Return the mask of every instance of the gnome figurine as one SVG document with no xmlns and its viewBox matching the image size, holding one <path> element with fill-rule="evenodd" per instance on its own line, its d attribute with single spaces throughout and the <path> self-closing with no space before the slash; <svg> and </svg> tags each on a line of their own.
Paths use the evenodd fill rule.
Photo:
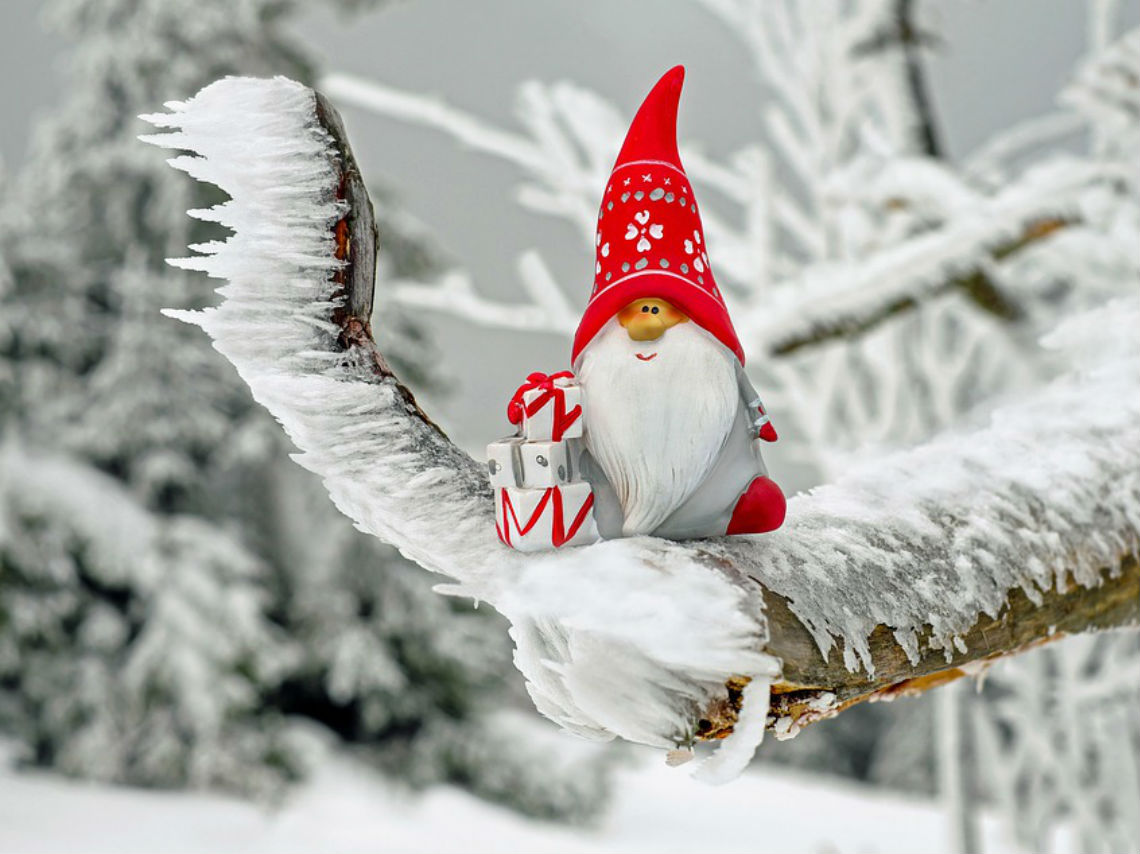
<svg viewBox="0 0 1140 854">
<path fill-rule="evenodd" d="M 783 524 L 786 504 L 782 491 L 767 475 L 758 444 L 778 437 L 743 369 L 745 356 L 711 269 L 698 208 L 677 151 L 676 120 L 685 69 L 679 65 L 662 76 L 636 114 L 606 186 L 599 214 L 594 287 L 573 341 L 572 366 L 580 387 L 584 426 L 578 471 L 593 491 L 593 515 L 601 538 L 650 535 L 674 539 L 769 532 Z"/>
</svg>

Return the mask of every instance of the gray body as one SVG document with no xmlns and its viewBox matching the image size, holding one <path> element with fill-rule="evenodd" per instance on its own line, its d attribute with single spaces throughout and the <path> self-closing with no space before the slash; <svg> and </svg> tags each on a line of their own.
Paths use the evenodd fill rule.
<svg viewBox="0 0 1140 854">
<path fill-rule="evenodd" d="M 758 430 L 763 421 L 756 422 L 755 415 L 759 398 L 742 368 L 738 364 L 737 373 L 740 400 L 734 423 L 714 464 L 692 494 L 651 534 L 670 539 L 684 539 L 724 535 L 737 501 L 755 478 L 768 474 L 759 448 Z M 589 435 L 581 461 L 581 474 L 591 485 L 594 495 L 594 517 L 600 534 L 605 540 L 622 537 L 623 512 L 616 494 L 602 470 L 588 452 Z"/>
</svg>

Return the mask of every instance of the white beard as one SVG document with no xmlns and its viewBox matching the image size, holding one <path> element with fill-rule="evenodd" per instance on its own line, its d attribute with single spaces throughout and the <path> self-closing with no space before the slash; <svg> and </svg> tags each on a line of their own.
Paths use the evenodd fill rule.
<svg viewBox="0 0 1140 854">
<path fill-rule="evenodd" d="M 678 323 L 656 341 L 632 341 L 616 319 L 612 319 L 583 350 L 577 374 L 584 391 L 585 444 L 611 483 L 624 511 L 623 535 L 650 534 L 695 491 L 714 464 L 733 425 L 739 402 L 733 353 L 694 322 Z M 637 359 L 637 354 L 658 354 L 650 362 Z"/>
</svg>

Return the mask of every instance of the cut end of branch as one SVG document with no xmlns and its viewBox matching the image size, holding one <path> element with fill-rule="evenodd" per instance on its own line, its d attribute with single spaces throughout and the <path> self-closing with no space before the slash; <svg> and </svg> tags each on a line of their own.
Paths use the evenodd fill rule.
<svg viewBox="0 0 1140 854">
<path fill-rule="evenodd" d="M 334 272 L 331 321 L 338 327 L 337 344 L 339 348 L 355 356 L 355 365 L 364 368 L 380 379 L 392 382 L 408 411 L 445 437 L 441 428 L 425 414 L 410 390 L 400 382 L 376 344 L 371 325 L 374 296 L 374 283 L 379 241 L 372 202 L 350 146 L 340 115 L 322 94 L 316 92 L 316 122 L 328 133 L 334 148 L 339 178 L 336 199 L 344 203 L 344 215 L 334 223 L 332 228 L 334 256 L 342 265 Z"/>
</svg>

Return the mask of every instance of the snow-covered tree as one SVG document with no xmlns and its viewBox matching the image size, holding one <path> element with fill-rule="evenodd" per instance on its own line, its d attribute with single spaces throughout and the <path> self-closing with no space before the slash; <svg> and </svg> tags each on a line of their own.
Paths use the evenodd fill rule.
<svg viewBox="0 0 1140 854">
<path fill-rule="evenodd" d="M 1082 852 L 1110 852 L 1130 850 L 1140 836 L 1140 725 L 1136 712 L 1140 699 L 1140 639 L 1134 631 L 1073 638 L 995 666 L 987 673 L 985 686 L 988 702 L 971 704 L 970 719 L 975 736 L 976 778 L 973 784 L 991 797 L 1013 821 L 1015 835 L 1028 851 L 1055 851 L 1059 816 L 1065 817 Z"/>
<path fill-rule="evenodd" d="M 255 726 L 263 690 L 278 679 L 287 647 L 266 618 L 266 567 L 236 540 L 211 524 L 188 516 L 156 517 L 119 481 L 80 461 L 36 452 L 10 439 L 3 449 L 0 507 L 0 681 L 3 685 L 0 726 L 23 743 L 27 759 L 79 775 L 156 785 L 224 783 L 256 788 L 295 770 L 271 720 Z"/>
<path fill-rule="evenodd" d="M 46 8 L 50 21 L 74 42 L 65 105 L 38 130 L 27 165 L 5 194 L 3 241 L 13 280 L 3 303 L 9 331 L 5 347 L 16 391 L 3 420 L 13 448 L 4 465 L 3 492 L 12 501 L 4 545 L 3 599 L 30 624 L 4 638 L 13 651 L 6 686 L 19 713 L 9 724 L 28 746 L 30 759 L 109 779 L 163 784 L 219 782 L 244 788 L 271 766 L 288 771 L 272 722 L 260 730 L 253 714 L 278 669 L 257 662 L 281 657 L 268 612 L 269 569 L 225 521 L 208 516 L 219 471 L 270 465 L 273 441 L 251 441 L 266 430 L 232 375 L 173 325 L 154 325 L 162 287 L 186 300 L 185 277 L 167 270 L 162 260 L 179 245 L 207 234 L 170 215 L 168 205 L 210 201 L 169 180 L 161 160 L 136 155 L 137 113 L 155 98 L 166 98 L 228 69 L 303 71 L 274 31 L 268 4 L 200 4 L 62 0 Z M 87 501 L 22 509 L 27 477 L 18 477 L 14 461 L 37 448 L 58 455 L 47 462 L 75 475 L 74 485 L 62 474 L 52 483 L 64 496 L 92 482 Z M 111 517 L 133 514 L 134 522 L 111 528 L 139 527 L 144 546 L 115 552 L 114 560 L 94 561 L 102 511 Z M 21 546 L 29 537 L 43 550 Z"/>
<path fill-rule="evenodd" d="M 186 220 L 182 210 L 219 201 L 217 190 L 188 184 L 164 165 L 161 153 L 138 144 L 139 114 L 229 73 L 313 75 L 307 59 L 283 33 L 284 22 L 303 4 L 276 0 L 53 0 L 45 14 L 72 41 L 66 103 L 37 131 L 27 165 L 5 190 L 0 223 L 0 366 L 0 417 L 6 442 L 0 477 L 0 725 L 21 741 L 26 759 L 80 775 L 156 785 L 215 784 L 261 792 L 302 771 L 303 755 L 286 725 L 291 717 L 313 718 L 365 749 L 396 776 L 418 785 L 451 778 L 489 797 L 541 814 L 584 817 L 605 794 L 601 766 L 584 756 L 577 774 L 538 771 L 558 758 L 540 739 L 496 739 L 487 720 L 514 701 L 503 680 L 510 669 L 509 644 L 493 613 L 443 603 L 394 551 L 355 531 L 344 517 L 311 500 L 321 488 L 284 461 L 288 446 L 229 366 L 197 335 L 158 310 L 202 304 L 192 276 L 167 266 L 164 258 L 222 234 L 214 223 Z M 424 238 L 390 205 L 381 205 L 386 276 L 430 275 L 434 262 Z M 394 363 L 423 385 L 439 381 L 432 346 L 421 330 L 397 310 L 382 319 Z M 329 7 L 376 5 L 338 0 Z"/>
</svg>

